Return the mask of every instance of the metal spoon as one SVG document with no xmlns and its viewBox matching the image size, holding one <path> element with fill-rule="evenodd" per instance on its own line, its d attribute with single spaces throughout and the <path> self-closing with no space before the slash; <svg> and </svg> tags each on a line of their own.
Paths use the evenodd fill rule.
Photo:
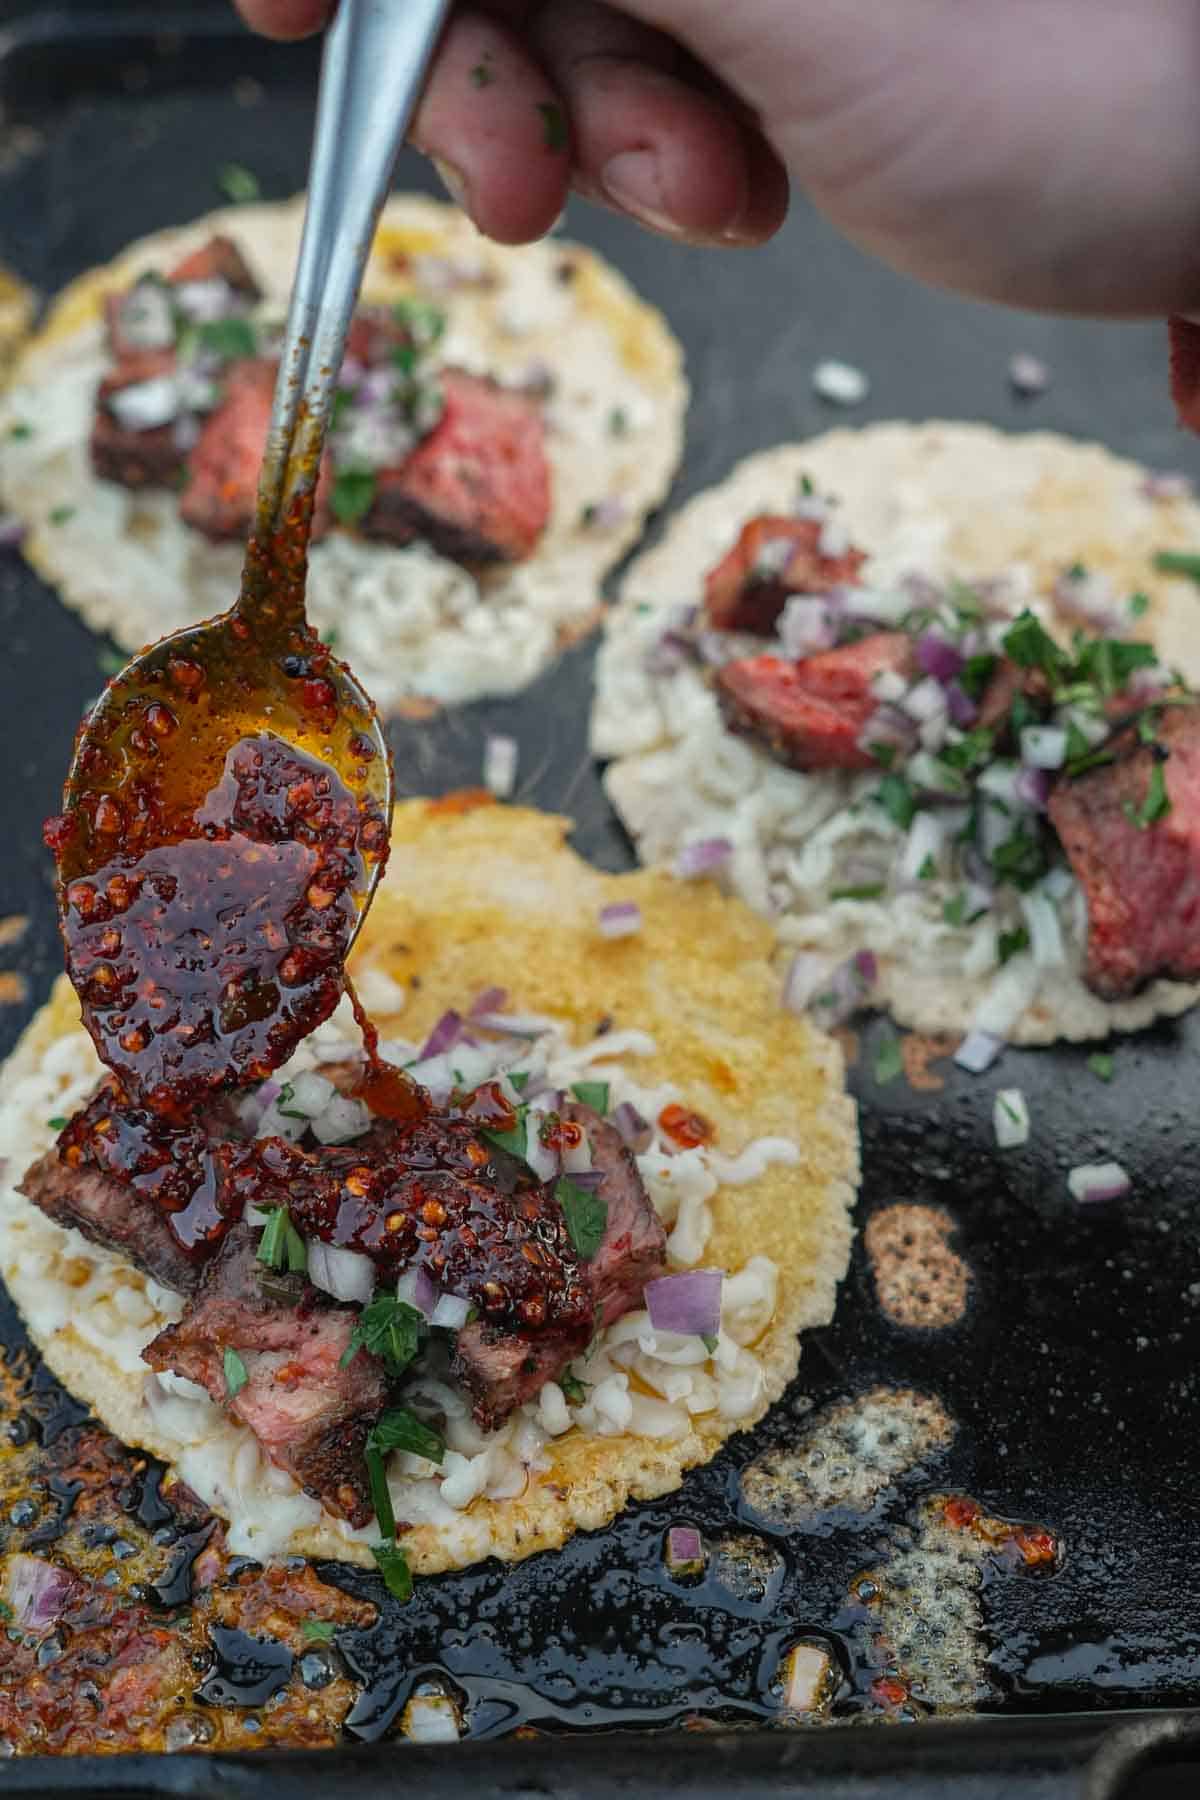
<svg viewBox="0 0 1200 1800">
<path fill-rule="evenodd" d="M 375 708 L 349 670 L 320 643 L 305 619 L 304 585 L 315 488 L 333 393 L 374 230 L 449 0 L 342 0 L 324 47 L 306 217 L 257 504 L 239 595 L 230 612 L 172 634 L 140 652 L 110 684 L 81 726 L 64 791 L 64 814 L 56 846 L 61 915 L 68 883 L 96 872 L 118 852 L 137 854 L 191 832 L 197 806 L 221 778 L 228 750 L 245 737 L 268 731 L 335 769 L 365 814 L 388 819 L 392 796 L 390 758 Z M 383 864 L 382 848 L 366 857 L 363 881 L 354 896 L 360 926 Z"/>
</svg>

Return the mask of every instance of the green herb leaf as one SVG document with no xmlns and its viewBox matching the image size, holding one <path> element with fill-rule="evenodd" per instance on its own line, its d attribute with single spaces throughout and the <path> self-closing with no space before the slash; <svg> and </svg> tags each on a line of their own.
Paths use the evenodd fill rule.
<svg viewBox="0 0 1200 1800">
<path fill-rule="evenodd" d="M 559 1378 L 558 1384 L 566 1400 L 571 1404 L 580 1405 L 584 1403 L 590 1386 L 584 1383 L 576 1377 L 569 1367 Z"/>
<path fill-rule="evenodd" d="M 402 1450 L 425 1458 L 440 1465 L 444 1459 L 445 1447 L 442 1437 L 406 1409 L 398 1408 L 384 1412 L 365 1440 L 367 1448 L 385 1454 L 395 1450 Z"/>
<path fill-rule="evenodd" d="M 1029 610 L 1021 613 L 1005 635 L 1002 641 L 1005 652 L 1019 667 L 1039 669 L 1052 678 L 1058 677 L 1069 665 L 1069 658 Z"/>
<path fill-rule="evenodd" d="M 959 773 L 968 774 L 976 769 L 981 768 L 991 759 L 994 748 L 995 733 L 986 727 L 976 727 L 964 734 L 959 742 L 944 745 L 938 759 Z"/>
<path fill-rule="evenodd" d="M 1128 800 L 1124 805 L 1125 816 L 1140 829 L 1145 829 L 1169 814 L 1171 810 L 1171 802 L 1166 788 L 1163 762 L 1155 760 L 1152 766 L 1146 796 L 1141 807 L 1136 810 Z"/>
<path fill-rule="evenodd" d="M 329 430 L 331 434 L 338 432 L 345 423 L 347 413 L 354 403 L 354 393 L 349 389 L 339 387 L 335 392 L 332 400 L 329 423 Z"/>
<path fill-rule="evenodd" d="M 1078 642 L 1075 674 L 1078 679 L 1092 684 L 1102 696 L 1109 697 L 1123 688 L 1135 670 L 1156 665 L 1157 658 L 1153 645 L 1103 638 Z"/>
<path fill-rule="evenodd" d="M 919 880 L 932 880 L 936 874 L 936 862 L 932 853 L 925 858 L 917 872 Z"/>
<path fill-rule="evenodd" d="M 384 1539 L 394 1539 L 396 1528 L 395 1518 L 382 1454 L 368 1443 L 364 1451 L 364 1459 L 368 1474 L 369 1485 L 375 1516 Z"/>
<path fill-rule="evenodd" d="M 957 678 L 964 692 L 974 701 L 978 701 L 982 696 L 997 666 L 998 658 L 992 653 L 979 653 L 967 659 Z"/>
<path fill-rule="evenodd" d="M 905 830 L 910 826 L 917 809 L 916 795 L 910 783 L 902 775 L 891 773 L 885 775 L 881 781 L 875 797 L 897 826 Z"/>
<path fill-rule="evenodd" d="M 867 745 L 871 754 L 876 762 L 885 769 L 890 769 L 895 761 L 897 750 L 896 745 L 881 741 Z"/>
<path fill-rule="evenodd" d="M 397 1544 L 384 1542 L 372 1546 L 372 1554 L 383 1578 L 386 1588 L 393 1598 L 405 1602 L 411 1599 L 413 1589 L 412 1578 L 405 1552 Z"/>
<path fill-rule="evenodd" d="M 886 887 L 884 882 L 839 888 L 831 891 L 830 900 L 866 901 L 876 899 L 884 894 Z"/>
<path fill-rule="evenodd" d="M 1114 1072 L 1114 1058 L 1111 1053 L 1103 1052 L 1097 1052 L 1087 1057 L 1087 1067 L 1097 1078 L 1106 1083 L 1112 1080 Z"/>
<path fill-rule="evenodd" d="M 376 474 L 373 470 L 350 467 L 340 470 L 335 477 L 331 494 L 331 506 L 335 517 L 342 525 L 355 526 L 367 515 L 375 499 L 377 484 Z"/>
<path fill-rule="evenodd" d="M 978 623 L 983 617 L 982 601 L 975 590 L 967 584 L 960 581 L 953 581 L 950 585 L 948 596 L 961 622 L 968 624 Z"/>
<path fill-rule="evenodd" d="M 1130 596 L 1127 604 L 1130 614 L 1134 617 L 1143 617 L 1148 610 L 1150 603 L 1149 597 L 1145 592 L 1137 591 Z"/>
<path fill-rule="evenodd" d="M 482 1136 L 497 1147 L 508 1152 L 521 1160 L 525 1159 L 527 1144 L 527 1121 L 528 1107 L 522 1106 L 517 1109 L 516 1123 L 511 1130 L 504 1132 L 485 1130 L 481 1131 Z"/>
<path fill-rule="evenodd" d="M 233 204 L 245 204 L 258 200 L 261 196 L 261 188 L 258 178 L 245 166 L 235 163 L 224 164 L 217 172 L 216 181 L 221 193 Z"/>
<path fill-rule="evenodd" d="M 248 1374 L 245 1363 L 239 1353 L 234 1348 L 226 1348 L 223 1358 L 223 1369 L 228 1397 L 233 1398 L 244 1388 L 248 1380 Z"/>
<path fill-rule="evenodd" d="M 477 88 L 481 89 L 491 84 L 495 79 L 495 73 L 486 57 L 471 68 L 470 77 L 472 84 Z"/>
<path fill-rule="evenodd" d="M 53 526 L 60 526 L 66 523 L 75 516 L 76 508 L 72 505 L 61 505 L 53 508 L 48 515 L 49 523 Z"/>
<path fill-rule="evenodd" d="M 718 1344 L 718 1340 L 717 1336 L 706 1333 L 701 1333 L 701 1340 L 710 1355 L 717 1349 Z"/>
<path fill-rule="evenodd" d="M 340 1361 L 344 1368 L 362 1348 L 379 1357 L 387 1364 L 389 1375 L 394 1376 L 406 1369 L 418 1353 L 428 1323 L 419 1310 L 385 1293 L 373 1300 L 360 1314 L 347 1349 Z"/>
<path fill-rule="evenodd" d="M 964 923 L 966 918 L 967 896 L 965 891 L 961 891 L 945 902 L 942 909 L 944 922 L 954 927 L 961 927 Z"/>
<path fill-rule="evenodd" d="M 33 434 L 34 427 L 25 421 L 16 421 L 9 429 L 8 435 L 12 440 L 23 441 L 29 439 Z"/>
<path fill-rule="evenodd" d="M 530 1079 L 530 1071 L 507 1071 L 506 1077 L 511 1086 L 520 1094 L 524 1093 Z"/>
<path fill-rule="evenodd" d="M 275 1109 L 284 1117 L 300 1120 L 308 1121 L 309 1115 L 293 1108 L 292 1103 L 294 1099 L 294 1085 L 290 1082 L 285 1082 L 281 1086 L 275 1101 Z"/>
<path fill-rule="evenodd" d="M 301 1628 L 304 1641 L 318 1643 L 328 1643 L 333 1640 L 335 1632 L 335 1626 L 330 1622 L 318 1620 L 304 1620 Z"/>
<path fill-rule="evenodd" d="M 572 1085 L 571 1091 L 578 1100 L 602 1116 L 606 1116 L 609 1110 L 610 1084 L 605 1081 L 583 1081 Z"/>
<path fill-rule="evenodd" d="M 67 1118 L 63 1116 L 53 1116 L 47 1120 L 47 1127 L 56 1131 L 60 1131 L 64 1129 L 68 1122 Z"/>
<path fill-rule="evenodd" d="M 876 1084 L 882 1086 L 888 1084 L 903 1072 L 903 1057 L 901 1041 L 897 1033 L 889 1028 L 885 1030 L 877 1045 L 873 1067 L 873 1073 Z"/>
<path fill-rule="evenodd" d="M 257 1260 L 267 1266 L 277 1270 L 285 1268 L 294 1273 L 305 1272 L 307 1267 L 306 1245 L 293 1224 L 286 1206 L 273 1208 L 262 1234 L 257 1251 Z"/>
<path fill-rule="evenodd" d="M 560 106 L 554 102 L 543 102 L 538 104 L 537 110 L 542 116 L 545 149 L 554 152 L 563 152 L 569 147 L 569 135 L 564 114 Z"/>
<path fill-rule="evenodd" d="M 1040 835 L 1021 826 L 991 853 L 991 866 L 998 877 L 1015 885 L 1023 891 L 1033 886 L 1045 873 L 1048 865 L 1045 845 Z"/>
<path fill-rule="evenodd" d="M 1184 576 L 1200 584 L 1200 554 L 1172 551 L 1160 551 L 1153 557 L 1153 566 L 1159 572 Z"/>
<path fill-rule="evenodd" d="M 257 355 L 258 347 L 257 335 L 252 324 L 244 318 L 231 317 L 197 324 L 188 328 L 189 333 L 194 333 L 194 340 L 199 346 L 226 361 Z"/>
<path fill-rule="evenodd" d="M 608 418 L 608 426 L 609 434 L 614 437 L 624 437 L 628 430 L 628 415 L 624 408 L 616 407 L 610 411 Z"/>
<path fill-rule="evenodd" d="M 581 1258 L 588 1260 L 595 1254 L 603 1238 L 607 1223 L 608 1203 L 598 1194 L 580 1188 L 565 1177 L 558 1181 L 555 1192 L 563 1211 L 570 1239 Z"/>
<path fill-rule="evenodd" d="M 813 483 L 810 477 L 806 474 L 802 474 L 800 484 L 802 494 L 807 497 L 811 497 L 815 491 Z"/>
<path fill-rule="evenodd" d="M 999 931 L 997 938 L 997 954 L 998 962 L 1002 966 L 1016 954 L 1028 948 L 1030 943 L 1029 931 L 1022 925 L 1008 931 Z"/>
<path fill-rule="evenodd" d="M 413 297 L 404 297 L 393 305 L 393 317 L 409 331 L 418 349 L 424 350 L 432 347 L 443 337 L 446 327 L 446 315 L 443 309 L 428 301 Z"/>
</svg>

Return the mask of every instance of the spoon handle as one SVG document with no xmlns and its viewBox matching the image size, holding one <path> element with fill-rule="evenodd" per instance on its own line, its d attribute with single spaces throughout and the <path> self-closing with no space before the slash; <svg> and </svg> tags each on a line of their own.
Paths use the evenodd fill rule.
<svg viewBox="0 0 1200 1800">
<path fill-rule="evenodd" d="M 342 0 L 325 38 L 305 222 L 257 501 L 255 537 L 263 544 L 280 528 L 294 501 L 315 488 L 333 394 L 378 217 L 387 193 L 396 157 L 417 102 L 449 0 Z"/>
</svg>

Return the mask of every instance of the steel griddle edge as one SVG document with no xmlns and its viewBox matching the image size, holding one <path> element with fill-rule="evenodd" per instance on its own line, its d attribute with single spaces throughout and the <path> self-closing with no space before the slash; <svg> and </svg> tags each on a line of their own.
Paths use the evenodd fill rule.
<svg viewBox="0 0 1200 1800">
<path fill-rule="evenodd" d="M 415 1679 L 436 1665 L 470 1698 L 476 1730 L 497 1734 L 518 1715 L 548 1729 L 543 1740 L 231 1757 L 17 1760 L 0 1778 L 9 1794 L 256 1795 L 282 1780 L 292 1793 L 324 1793 L 333 1774 L 347 1792 L 376 1792 L 392 1773 L 417 1795 L 463 1781 L 480 1794 L 721 1792 L 974 1797 L 1195 1793 L 1200 1748 L 1200 1503 L 1191 1415 L 1200 1324 L 1200 1228 L 1193 1209 L 1200 1159 L 1190 1120 L 1200 1053 L 1200 1016 L 1119 1042 L 1111 1085 L 1087 1071 L 1087 1048 L 1007 1055 L 980 1080 L 950 1072 L 941 1093 L 873 1083 L 877 1023 L 867 1026 L 853 1082 L 862 1110 L 864 1166 L 860 1227 L 878 1205 L 907 1199 L 946 1206 L 973 1279 L 972 1305 L 963 1324 L 934 1334 L 899 1330 L 878 1312 L 860 1241 L 834 1324 L 808 1345 L 797 1386 L 765 1425 L 688 1479 L 682 1492 L 527 1564 L 420 1583 L 410 1608 L 385 1604 L 380 1627 L 356 1651 L 365 1692 L 350 1729 L 368 1744 L 387 1733 Z M 870 372 L 871 398 L 850 419 L 947 416 L 1094 436 L 1155 466 L 1200 469 L 1196 447 L 1179 439 L 1166 402 L 1162 330 L 1039 320 L 929 294 L 861 257 L 801 203 L 779 242 L 752 256 L 712 256 L 655 243 L 605 214 L 573 208 L 569 229 L 614 259 L 667 315 L 685 343 L 695 393 L 687 454 L 672 503 L 707 485 L 747 451 L 839 423 L 812 395 L 807 375 L 819 356 L 841 355 Z M 0 7 L 0 259 L 46 294 L 139 235 L 218 205 L 215 168 L 229 159 L 251 166 L 269 197 L 292 193 L 304 180 L 315 70 L 312 48 L 276 49 L 245 37 L 219 1 L 146 10 Z M 887 1730 L 640 1732 L 700 1713 L 727 1727 L 770 1718 L 763 1673 L 801 1628 L 854 1660 L 854 1627 L 831 1637 L 851 1576 L 904 1543 L 915 1503 L 927 1491 L 968 1493 L 993 1513 L 1050 1525 L 1067 1546 L 1064 1567 L 1050 1579 L 985 1579 L 986 1719 Z M 935 1395 L 958 1425 L 952 1447 L 905 1477 L 871 1514 L 764 1538 L 782 1565 L 764 1598 L 668 1594 L 650 1578 L 667 1524 L 684 1516 L 715 1536 L 754 1528 L 737 1506 L 737 1471 L 759 1448 L 795 1435 L 797 1418 L 881 1383 Z M 28 1004 L 0 1009 L 0 1053 L 6 1052 L 61 964 L 40 821 L 56 804 L 73 728 L 101 681 L 103 649 L 11 551 L 0 552 L 0 715 L 5 766 L 0 914 L 29 913 L 31 930 L 0 962 L 27 977 Z M 505 728 L 520 740 L 522 799 L 572 814 L 577 847 L 606 868 L 632 861 L 585 751 L 592 647 L 583 646 L 518 701 L 485 703 L 393 735 L 400 792 L 431 793 L 478 781 L 485 733 Z M 1066 1168 L 1113 1155 L 1132 1171 L 1136 1196 L 1122 1208 L 1083 1215 L 1065 1192 Z M 990 1119 L 997 1085 L 1023 1086 L 1035 1120 L 1028 1147 L 997 1156 Z M 1043 356 L 1055 374 L 1051 392 L 1032 405 L 1015 401 L 1004 382 L 1007 357 L 1019 347 Z M 398 184 L 429 188 L 426 166 L 410 158 Z M 17 1344 L 21 1326 L 0 1294 L 2 1336 Z M 370 1576 L 343 1570 L 345 1585 L 381 1597 Z M 1125 1788 L 1130 1769 L 1169 1759 Z"/>
</svg>

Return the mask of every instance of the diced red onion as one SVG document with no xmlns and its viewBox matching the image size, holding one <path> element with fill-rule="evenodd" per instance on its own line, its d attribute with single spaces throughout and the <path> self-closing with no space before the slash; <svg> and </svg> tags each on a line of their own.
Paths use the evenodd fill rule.
<svg viewBox="0 0 1200 1800">
<path fill-rule="evenodd" d="M 466 1324 L 471 1308 L 470 1301 L 453 1295 L 441 1294 L 430 1316 L 430 1324 L 435 1327 L 458 1331 Z"/>
<path fill-rule="evenodd" d="M 878 962 L 875 953 L 867 948 L 856 953 L 851 960 L 858 978 L 867 986 L 873 986 L 878 978 Z"/>
<path fill-rule="evenodd" d="M 611 1113 L 611 1120 L 627 1147 L 636 1154 L 642 1154 L 650 1148 L 654 1135 L 653 1127 L 630 1101 L 621 1101 Z"/>
<path fill-rule="evenodd" d="M 177 382 L 173 375 L 161 375 L 130 384 L 108 395 L 103 403 L 124 430 L 145 431 L 156 429 L 173 421 L 181 410 Z"/>
<path fill-rule="evenodd" d="M 708 667 L 719 668 L 738 657 L 740 653 L 736 639 L 730 633 L 714 630 L 701 630 L 695 640 L 695 649 L 700 661 Z"/>
<path fill-rule="evenodd" d="M 1101 1202 L 1125 1197 L 1132 1189 L 1132 1180 L 1122 1166 L 1114 1162 L 1093 1165 L 1078 1165 L 1069 1171 L 1067 1181 L 1072 1196 L 1081 1203 Z"/>
<path fill-rule="evenodd" d="M 878 969 L 874 953 L 868 950 L 859 952 L 838 966 L 818 983 L 816 992 L 810 995 L 808 1005 L 825 1027 L 832 1028 L 843 1023 L 865 1003 L 869 991 L 877 979 Z"/>
<path fill-rule="evenodd" d="M 612 530 L 624 523 L 629 516 L 629 503 L 624 497 L 616 495 L 608 495 L 592 505 L 588 511 L 587 524 L 592 529 L 602 531 Z"/>
<path fill-rule="evenodd" d="M 477 1021 L 485 1014 L 500 1012 L 507 1006 L 509 998 L 508 991 L 500 987 L 491 987 L 481 992 L 472 1003 L 468 1016 L 473 1021 Z"/>
<path fill-rule="evenodd" d="M 961 729 L 970 729 L 978 716 L 978 706 L 965 691 L 958 680 L 951 680 L 946 686 L 945 690 L 948 712 L 953 724 Z"/>
<path fill-rule="evenodd" d="M 811 953 L 797 952 L 792 959 L 785 978 L 781 995 L 781 1003 L 784 1008 L 798 1015 L 804 1015 L 816 993 L 829 979 L 830 971 L 827 959 Z"/>
<path fill-rule="evenodd" d="M 1134 670 L 1124 688 L 1126 698 L 1137 701 L 1153 700 L 1166 687 L 1171 685 L 1172 678 L 1169 670 L 1161 664 Z"/>
<path fill-rule="evenodd" d="M 981 912 L 990 910 L 994 901 L 994 887 L 989 883 L 969 881 L 965 890 L 965 918 L 968 922 Z"/>
<path fill-rule="evenodd" d="M 794 595 L 787 601 L 776 628 L 784 657 L 799 661 L 811 655 L 834 647 L 837 636 L 833 611 L 818 597 L 806 595 Z"/>
<path fill-rule="evenodd" d="M 865 399 L 869 390 L 869 383 L 865 374 L 855 366 L 837 359 L 824 359 L 816 364 L 812 371 L 811 379 L 813 388 L 820 398 L 834 405 L 853 406 Z"/>
<path fill-rule="evenodd" d="M 601 908 L 598 915 L 599 934 L 608 939 L 617 939 L 641 933 L 643 926 L 643 918 L 640 906 L 634 901 L 610 903 Z"/>
<path fill-rule="evenodd" d="M 461 1037 L 463 1029 L 463 1020 L 458 1012 L 452 1009 L 444 1013 L 437 1022 L 421 1050 L 417 1060 L 422 1061 L 441 1054 L 454 1047 Z"/>
<path fill-rule="evenodd" d="M 20 548 L 28 529 L 23 521 L 10 514 L 0 515 L 0 548 Z"/>
<path fill-rule="evenodd" d="M 656 1330 L 696 1336 L 716 1336 L 720 1328 L 721 1299 L 724 1275 L 720 1270 L 701 1269 L 657 1278 L 645 1284 L 644 1295 L 652 1327 Z"/>
<path fill-rule="evenodd" d="M 341 1301 L 365 1305 L 370 1302 L 375 1289 L 375 1266 L 369 1257 L 341 1246 L 332 1245 L 314 1237 L 307 1240 L 307 1271 L 311 1284 Z"/>
<path fill-rule="evenodd" d="M 526 1116 L 526 1142 L 524 1159 L 531 1171 L 539 1181 L 547 1182 L 555 1179 L 561 1173 L 561 1155 L 558 1149 L 542 1141 L 542 1128 L 549 1114 L 539 1106 L 530 1106 Z"/>
<path fill-rule="evenodd" d="M 1156 501 L 1167 501 L 1189 498 L 1193 491 L 1193 483 L 1187 475 L 1179 472 L 1148 472 L 1141 484 L 1139 490 L 1143 497 Z"/>
<path fill-rule="evenodd" d="M 1054 582 L 1053 595 L 1057 609 L 1068 617 L 1099 630 L 1119 630 L 1124 624 L 1110 578 L 1103 571 L 1090 571 L 1075 575 L 1067 570 Z"/>
<path fill-rule="evenodd" d="M 167 349 L 174 345 L 175 329 L 172 300 L 164 283 L 156 279 L 142 277 L 121 301 L 119 313 L 119 333 L 131 348 L 141 350 Z"/>
<path fill-rule="evenodd" d="M 1067 959 L 1057 908 L 1052 900 L 1044 893 L 1033 892 L 1021 895 L 1021 908 L 1030 936 L 1030 949 L 1038 968 L 1063 967 Z"/>
<path fill-rule="evenodd" d="M 961 800 L 965 791 L 965 780 L 958 771 L 923 748 L 910 758 L 906 770 L 909 781 L 925 795 L 943 799 Z"/>
<path fill-rule="evenodd" d="M 372 1120 L 370 1109 L 362 1102 L 348 1095 L 336 1093 L 328 1105 L 311 1119 L 311 1129 L 318 1142 L 327 1146 L 348 1143 L 362 1136 L 368 1129 Z"/>
<path fill-rule="evenodd" d="M 1039 812 L 1046 810 L 1051 785 L 1049 773 L 1045 767 L 1029 767 L 1023 766 L 1017 774 L 1014 784 L 1014 797 L 1023 805 Z"/>
<path fill-rule="evenodd" d="M 179 310 L 190 323 L 212 323 L 226 318 L 241 310 L 236 292 L 226 280 L 218 276 L 172 285 L 172 297 Z"/>
<path fill-rule="evenodd" d="M 942 683 L 930 676 L 917 683 L 908 690 L 899 704 L 908 715 L 923 724 L 946 712 L 947 703 Z"/>
<path fill-rule="evenodd" d="M 856 746 L 870 754 L 881 748 L 890 748 L 904 756 L 912 750 L 916 735 L 912 719 L 895 705 L 885 702 L 878 705 L 862 727 L 856 740 Z"/>
<path fill-rule="evenodd" d="M 1021 760 L 1030 767 L 1041 770 L 1055 770 L 1061 768 L 1066 758 L 1067 733 L 1065 728 L 1041 725 L 1024 727 L 1020 734 Z"/>
<path fill-rule="evenodd" d="M 23 1630 L 35 1633 L 49 1630 L 58 1623 L 65 1603 L 75 1585 L 74 1577 L 67 1571 L 36 1556 L 17 1552 L 9 1561 L 7 1589 L 13 1624 Z"/>
<path fill-rule="evenodd" d="M 561 1152 L 561 1164 L 563 1173 L 573 1178 L 590 1171 L 593 1166 L 593 1156 L 591 1144 L 584 1131 L 579 1143 L 566 1145 Z"/>
<path fill-rule="evenodd" d="M 518 743 L 513 737 L 497 734 L 490 734 L 485 738 L 483 761 L 483 781 L 486 788 L 497 798 L 510 798 L 515 788 L 518 763 Z"/>
<path fill-rule="evenodd" d="M 900 865 L 901 880 L 914 883 L 922 879 L 921 872 L 930 857 L 936 862 L 942 851 L 944 842 L 944 830 L 941 820 L 935 812 L 923 808 L 916 813 L 910 826 Z"/>
<path fill-rule="evenodd" d="M 837 516 L 827 516 L 822 526 L 818 541 L 818 552 L 821 557 L 835 560 L 846 556 L 851 547 L 850 535 L 844 523 Z"/>
<path fill-rule="evenodd" d="M 398 1280 L 396 1293 L 397 1299 L 413 1307 L 427 1318 L 431 1318 L 440 1297 L 439 1291 L 424 1265 L 420 1264 L 407 1270 Z"/>
<path fill-rule="evenodd" d="M 980 1074 L 986 1071 L 996 1059 L 1004 1047 L 1004 1040 L 988 1032 L 971 1029 L 954 1052 L 954 1062 L 969 1073 Z"/>
<path fill-rule="evenodd" d="M 691 879 L 714 873 L 724 868 L 732 855 L 733 845 L 728 838 L 719 837 L 697 841 L 683 847 L 676 858 L 674 872 L 680 879 Z"/>
<path fill-rule="evenodd" d="M 931 630 L 923 633 L 917 638 L 915 648 L 917 662 L 923 671 L 946 687 L 962 670 L 965 659 L 958 646 Z"/>
<path fill-rule="evenodd" d="M 669 1573 L 676 1575 L 683 1573 L 699 1573 L 704 1566 L 705 1554 L 701 1533 L 693 1527 L 672 1526 L 667 1533 L 664 1559 Z"/>
<path fill-rule="evenodd" d="M 1008 379 L 1014 391 L 1022 397 L 1034 397 L 1048 390 L 1051 379 L 1050 371 L 1045 362 L 1028 352 L 1015 352 L 1010 359 L 1008 367 Z"/>
<path fill-rule="evenodd" d="M 255 1097 L 261 1102 L 264 1107 L 275 1101 L 282 1091 L 282 1084 L 276 1079 L 272 1077 L 262 1082 L 257 1089 Z"/>
<path fill-rule="evenodd" d="M 664 632 L 648 650 L 643 659 L 643 667 L 647 673 L 657 676 L 665 676 L 677 673 L 684 665 L 696 663 L 697 655 L 697 646 L 691 638 L 682 636 L 677 630 L 671 629 Z"/>
<path fill-rule="evenodd" d="M 587 1168 L 571 1172 L 570 1179 L 574 1185 L 588 1191 L 597 1192 L 603 1185 L 605 1178 L 605 1172 L 601 1169 Z"/>
</svg>

